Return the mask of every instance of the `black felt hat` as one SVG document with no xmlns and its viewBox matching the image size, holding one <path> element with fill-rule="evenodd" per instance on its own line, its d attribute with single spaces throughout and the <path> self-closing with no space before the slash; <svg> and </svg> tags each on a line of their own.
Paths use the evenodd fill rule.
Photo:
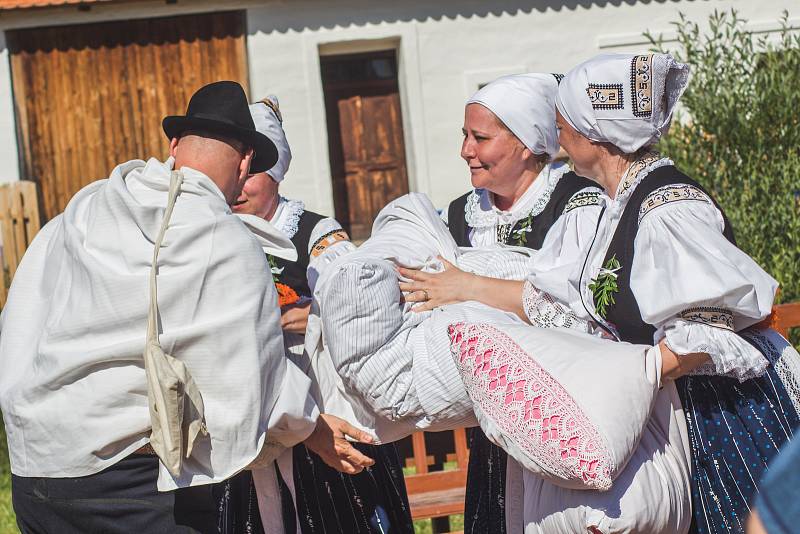
<svg viewBox="0 0 800 534">
<path fill-rule="evenodd" d="M 180 137 L 184 131 L 198 130 L 221 134 L 239 140 L 253 148 L 255 154 L 249 171 L 253 173 L 266 171 L 273 167 L 278 159 L 277 149 L 270 139 L 256 130 L 249 108 L 244 90 L 236 81 L 218 81 L 200 88 L 191 98 L 185 116 L 168 116 L 163 119 L 162 128 L 169 139 Z"/>
</svg>

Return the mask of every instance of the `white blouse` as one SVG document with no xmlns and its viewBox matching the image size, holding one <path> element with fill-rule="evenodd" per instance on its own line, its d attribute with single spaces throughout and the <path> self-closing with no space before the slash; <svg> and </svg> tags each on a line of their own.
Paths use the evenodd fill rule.
<svg viewBox="0 0 800 534">
<path fill-rule="evenodd" d="M 664 186 L 647 196 L 639 211 L 639 228 L 634 245 L 634 255 L 630 282 L 644 321 L 657 327 L 653 344 L 665 337 L 670 348 L 679 355 L 700 352 L 709 354 L 713 362 L 696 370 L 694 374 L 717 374 L 735 377 L 741 380 L 760 375 L 769 364 L 764 356 L 735 332 L 761 321 L 769 315 L 778 283 L 753 260 L 724 237 L 722 215 L 707 195 L 693 185 Z M 673 163 L 669 159 L 651 155 L 643 161 L 635 163 L 620 183 L 615 198 L 601 195 L 602 215 L 577 263 L 565 281 L 553 277 L 539 265 L 548 259 L 546 254 L 539 255 L 526 285 L 524 300 L 534 323 L 538 312 L 531 308 L 531 302 L 541 300 L 545 292 L 561 305 L 564 316 L 571 314 L 585 326 L 601 323 L 613 332 L 613 327 L 596 313 L 592 293 L 588 286 L 601 270 L 609 246 L 627 203 L 636 187 L 652 170 Z M 550 232 L 542 250 L 555 247 L 556 232 Z"/>
</svg>

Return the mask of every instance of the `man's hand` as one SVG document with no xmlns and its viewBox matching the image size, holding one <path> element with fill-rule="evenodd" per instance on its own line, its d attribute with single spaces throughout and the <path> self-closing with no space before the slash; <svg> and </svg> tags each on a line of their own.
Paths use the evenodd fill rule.
<svg viewBox="0 0 800 534">
<path fill-rule="evenodd" d="M 284 331 L 304 335 L 306 331 L 311 304 L 310 300 L 309 302 L 299 305 L 292 305 L 282 308 L 281 313 L 281 326 Z"/>
<path fill-rule="evenodd" d="M 354 427 L 340 418 L 326 414 L 320 414 L 315 429 L 305 442 L 306 447 L 315 453 L 329 466 L 341 472 L 349 474 L 356 474 L 360 472 L 366 467 L 374 465 L 374 460 L 364 455 L 359 451 L 347 440 L 346 436 L 362 443 L 372 443 L 373 439 L 370 435 Z"/>
</svg>

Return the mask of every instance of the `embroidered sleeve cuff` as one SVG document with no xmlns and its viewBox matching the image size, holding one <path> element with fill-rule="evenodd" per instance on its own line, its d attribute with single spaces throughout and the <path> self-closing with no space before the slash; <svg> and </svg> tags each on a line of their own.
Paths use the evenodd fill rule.
<svg viewBox="0 0 800 534">
<path fill-rule="evenodd" d="M 600 198 L 601 194 L 600 190 L 595 190 L 587 188 L 576 193 L 571 197 L 565 206 L 563 212 L 565 214 L 576 209 L 589 206 L 595 206 L 600 205 Z"/>
<path fill-rule="evenodd" d="M 664 328 L 667 343 L 671 350 L 680 355 L 695 353 L 708 353 L 712 362 L 695 370 L 692 374 L 729 376 L 742 381 L 762 375 L 769 363 L 766 358 L 753 346 L 732 330 L 733 316 L 723 311 L 719 310 L 715 312 L 685 312 Z"/>
</svg>

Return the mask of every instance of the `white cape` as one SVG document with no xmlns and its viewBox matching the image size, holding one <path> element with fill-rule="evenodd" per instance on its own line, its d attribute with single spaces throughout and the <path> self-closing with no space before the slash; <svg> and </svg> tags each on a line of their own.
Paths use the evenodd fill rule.
<svg viewBox="0 0 800 534">
<path fill-rule="evenodd" d="M 20 477 L 76 477 L 99 472 L 147 443 L 150 429 L 143 359 L 148 302 L 148 277 L 154 242 L 164 213 L 172 162 L 132 160 L 115 168 L 109 179 L 92 183 L 74 196 L 63 214 L 50 221 L 32 243 L 17 272 L 2 317 L 0 344 L 0 400 L 9 440 L 12 471 Z M 234 217 L 216 185 L 202 173 L 183 167 L 184 180 L 159 259 L 158 286 L 159 323 L 163 348 L 188 366 L 202 394 L 209 437 L 199 441 L 179 476 L 173 478 L 162 465 L 159 475 L 159 490 L 222 481 L 247 466 L 265 445 L 277 452 L 304 439 L 311 431 L 318 411 L 308 396 L 310 381 L 284 357 L 279 310 L 264 250 L 293 257 L 295 253 L 289 241 L 264 220 Z"/>
</svg>

